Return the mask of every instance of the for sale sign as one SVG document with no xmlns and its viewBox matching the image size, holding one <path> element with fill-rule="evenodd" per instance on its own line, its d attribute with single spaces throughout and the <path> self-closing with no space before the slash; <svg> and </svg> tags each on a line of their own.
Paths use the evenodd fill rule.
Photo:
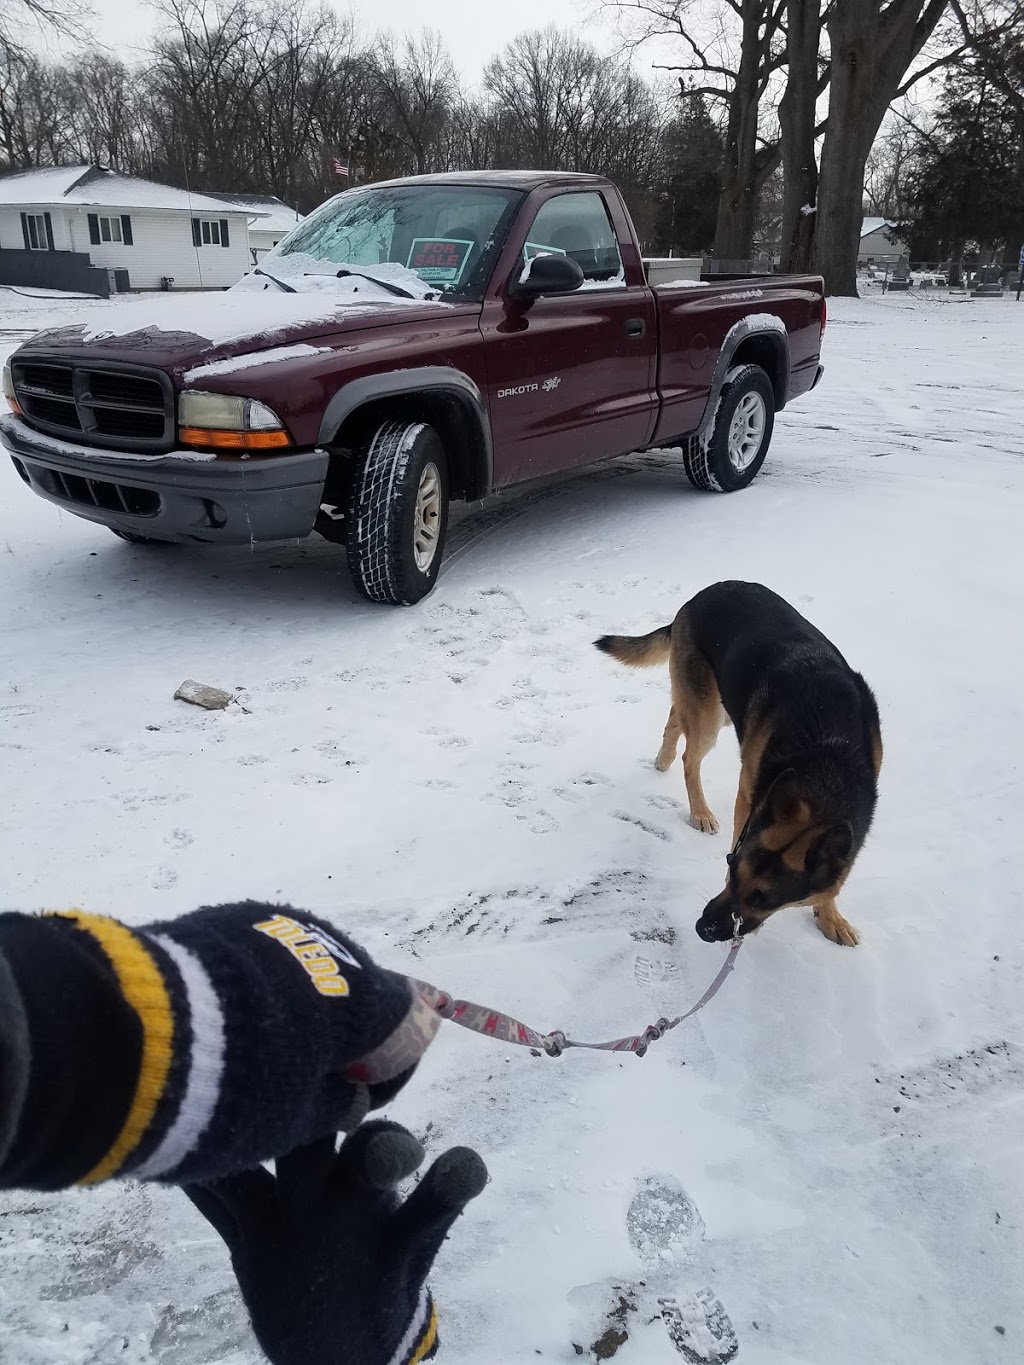
<svg viewBox="0 0 1024 1365">
<path fill-rule="evenodd" d="M 463 239 L 438 238 L 434 239 L 418 238 L 413 240 L 407 262 L 408 267 L 414 270 L 425 282 L 441 284 L 457 284 L 461 279 L 474 243 Z"/>
<path fill-rule="evenodd" d="M 566 256 L 567 252 L 560 248 L 544 244 L 531 241 L 527 241 L 524 246 L 523 254 L 525 262 L 528 262 L 537 256 L 551 254 L 555 255 Z"/>
</svg>

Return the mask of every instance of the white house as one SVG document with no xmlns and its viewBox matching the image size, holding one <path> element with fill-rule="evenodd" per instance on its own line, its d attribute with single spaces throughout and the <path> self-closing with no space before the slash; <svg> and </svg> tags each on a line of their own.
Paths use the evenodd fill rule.
<svg viewBox="0 0 1024 1365">
<path fill-rule="evenodd" d="M 253 216 L 249 224 L 248 240 L 252 265 L 256 264 L 262 256 L 275 247 L 304 217 L 278 198 L 270 195 L 240 194 L 218 192 L 216 198 L 243 208 Z"/>
<path fill-rule="evenodd" d="M 212 197 L 119 174 L 96 166 L 79 166 L 31 170 L 0 178 L 0 283 L 44 283 L 48 273 L 58 288 L 75 287 L 66 281 L 73 262 L 83 273 L 89 265 L 118 273 L 116 289 L 223 288 L 236 282 L 251 265 L 248 238 L 250 219 L 260 220 L 265 214 Z M 32 254 L 54 253 L 52 262 L 34 262 Z M 26 265 L 32 267 L 32 279 L 24 278 Z"/>
<path fill-rule="evenodd" d="M 862 222 L 862 228 L 858 254 L 858 266 L 872 263 L 880 265 L 890 264 L 895 265 L 908 252 L 905 243 L 892 232 L 894 224 L 882 217 L 865 217 Z"/>
</svg>

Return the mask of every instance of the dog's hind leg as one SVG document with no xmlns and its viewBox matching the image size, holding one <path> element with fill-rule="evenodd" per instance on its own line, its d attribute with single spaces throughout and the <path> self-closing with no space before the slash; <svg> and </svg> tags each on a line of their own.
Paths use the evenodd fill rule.
<svg viewBox="0 0 1024 1365">
<path fill-rule="evenodd" d="M 830 941 L 843 946 L 856 946 L 859 942 L 858 932 L 840 913 L 834 897 L 827 897 L 819 901 L 814 907 L 814 915 L 819 929 Z"/>
<path fill-rule="evenodd" d="M 717 833 L 719 824 L 708 804 L 701 782 L 702 761 L 714 746 L 725 719 L 725 714 L 716 682 L 707 662 L 690 642 L 688 632 L 680 614 L 673 626 L 672 652 L 670 659 L 673 701 L 670 723 L 666 728 L 666 742 L 670 736 L 673 717 L 681 732 L 686 739 L 682 762 L 690 812 L 690 824 L 705 833 Z M 664 740 L 659 760 L 665 757 L 667 750 Z M 674 753 L 674 739 L 670 747 Z"/>
<path fill-rule="evenodd" d="M 683 728 L 675 705 L 673 702 L 664 731 L 661 746 L 655 762 L 658 771 L 664 772 L 669 770 L 676 758 L 679 739 Z"/>
</svg>

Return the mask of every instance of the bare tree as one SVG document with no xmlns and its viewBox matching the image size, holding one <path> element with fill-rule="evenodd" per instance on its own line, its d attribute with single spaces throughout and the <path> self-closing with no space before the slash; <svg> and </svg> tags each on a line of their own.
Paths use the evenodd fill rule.
<svg viewBox="0 0 1024 1365">
<path fill-rule="evenodd" d="M 827 26 L 831 48 L 828 120 L 822 145 L 815 230 L 815 259 L 817 268 L 824 276 L 829 294 L 856 295 L 856 266 L 861 227 L 863 189 L 867 159 L 886 112 L 900 91 L 912 66 L 931 37 L 947 5 L 945 0 L 843 0 L 829 11 Z"/>
<path fill-rule="evenodd" d="M 620 60 L 603 56 L 573 35 L 551 28 L 519 35 L 485 69 L 489 122 L 493 132 L 491 148 L 497 159 L 511 166 L 561 169 L 609 174 L 619 180 L 628 197 L 633 186 L 648 186 L 658 159 L 664 112 L 657 96 Z"/>
<path fill-rule="evenodd" d="M 751 254 L 757 205 L 763 185 L 780 164 L 781 149 L 766 95 L 786 60 L 783 22 L 786 0 L 724 0 L 724 5 L 705 0 L 604 0 L 608 6 L 628 14 L 632 48 L 655 37 L 678 38 L 679 59 L 658 68 L 679 73 L 681 93 L 700 93 L 720 106 L 725 124 L 725 154 L 714 254 L 728 258 L 746 258 Z"/>
<path fill-rule="evenodd" d="M 43 140 L 53 140 L 56 128 L 45 128 L 46 116 L 44 108 L 49 91 L 33 81 L 49 86 L 48 71 L 26 42 L 26 33 L 53 34 L 78 41 L 86 39 L 91 12 L 87 5 L 76 4 L 74 0 L 0 0 L 0 154 L 3 164 L 12 168 L 26 168 L 38 163 L 36 149 Z"/>
<path fill-rule="evenodd" d="M 866 165 L 864 200 L 866 211 L 898 223 L 906 222 L 910 215 L 910 183 L 917 166 L 920 135 L 917 126 L 907 115 L 897 111 L 898 105 L 887 117 L 869 155 Z"/>
<path fill-rule="evenodd" d="M 411 170 L 421 174 L 436 168 L 436 163 L 444 154 L 445 134 L 457 93 L 458 83 L 451 57 L 438 34 L 426 29 L 418 38 L 406 37 L 400 50 L 390 35 L 380 39 L 374 55 L 374 75 L 385 103 L 394 134 L 411 159 Z"/>
<path fill-rule="evenodd" d="M 815 140 L 817 135 L 817 105 L 828 84 L 828 68 L 820 59 L 823 19 L 822 0 L 786 0 L 786 44 L 787 76 L 785 90 L 779 105 L 783 175 L 783 197 L 781 265 L 783 270 L 800 273 L 812 269 L 818 176 Z"/>
<path fill-rule="evenodd" d="M 88 36 L 92 15 L 90 6 L 70 0 L 0 0 L 0 64 L 9 62 L 15 54 L 27 55 L 26 33 L 53 34 L 81 42 Z"/>
</svg>

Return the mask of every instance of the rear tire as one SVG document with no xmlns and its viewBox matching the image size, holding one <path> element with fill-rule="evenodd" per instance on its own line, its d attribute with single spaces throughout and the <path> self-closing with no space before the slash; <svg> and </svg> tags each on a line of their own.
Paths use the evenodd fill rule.
<svg viewBox="0 0 1024 1365">
<path fill-rule="evenodd" d="M 769 377 L 760 366 L 750 364 L 728 371 L 710 432 L 706 436 L 693 435 L 684 447 L 684 469 L 691 483 L 701 491 L 732 492 L 748 487 L 765 461 L 773 430 L 775 409 L 774 391 Z"/>
<path fill-rule="evenodd" d="M 346 520 L 348 561 L 355 586 L 368 600 L 395 605 L 414 605 L 431 591 L 440 570 L 447 529 L 449 505 L 448 461 L 438 431 L 423 422 L 399 420 L 382 423 L 367 439 L 358 453 Z"/>
</svg>

